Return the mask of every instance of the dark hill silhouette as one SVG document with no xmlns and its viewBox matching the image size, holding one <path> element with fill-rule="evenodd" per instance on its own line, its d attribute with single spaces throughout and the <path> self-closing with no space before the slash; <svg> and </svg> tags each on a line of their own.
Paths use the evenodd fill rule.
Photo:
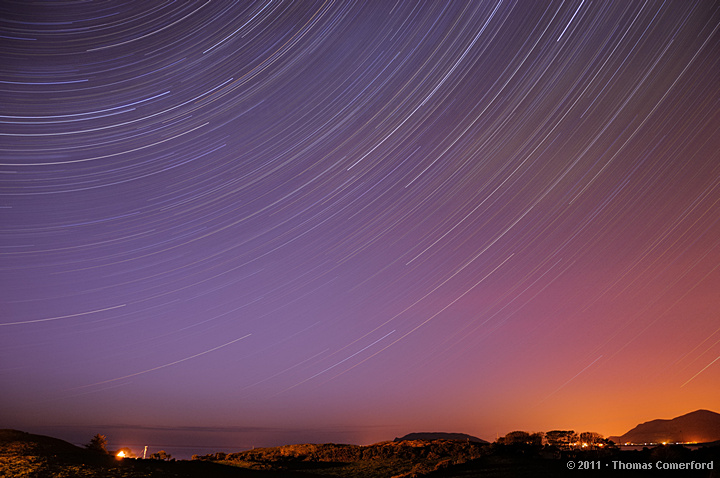
<svg viewBox="0 0 720 478">
<path fill-rule="evenodd" d="M 465 441 L 487 444 L 488 442 L 479 438 L 467 434 L 461 433 L 431 432 L 421 432 L 419 433 L 411 433 L 399 438 L 395 438 L 393 442 L 423 440 L 427 441 L 440 440 Z"/>
<path fill-rule="evenodd" d="M 618 437 L 610 437 L 616 444 L 631 443 L 693 442 L 704 443 L 720 440 L 720 414 L 706 410 L 699 410 L 671 419 L 656 419 L 638 425 L 626 433 Z"/>
<path fill-rule="evenodd" d="M 46 436 L 33 434 L 11 429 L 0 429 L 0 450 L 6 453 L 10 453 L 37 456 L 77 455 L 87 453 L 85 449 L 81 448 L 63 440 Z"/>
</svg>

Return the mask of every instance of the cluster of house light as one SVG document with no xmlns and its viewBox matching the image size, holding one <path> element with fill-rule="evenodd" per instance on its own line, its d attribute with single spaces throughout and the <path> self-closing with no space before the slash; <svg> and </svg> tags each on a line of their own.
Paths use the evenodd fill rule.
<svg viewBox="0 0 720 478">
<path fill-rule="evenodd" d="M 584 442 L 583 443 L 575 442 L 576 443 L 571 443 L 570 446 L 574 446 L 575 447 L 579 446 L 583 448 L 586 448 L 590 446 L 591 444 Z M 595 443 L 594 446 L 602 447 L 605 445 L 602 443 Z"/>
</svg>

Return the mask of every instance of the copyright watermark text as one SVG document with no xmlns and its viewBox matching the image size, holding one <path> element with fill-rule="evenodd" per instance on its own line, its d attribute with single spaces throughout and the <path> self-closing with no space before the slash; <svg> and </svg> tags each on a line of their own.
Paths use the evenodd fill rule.
<svg viewBox="0 0 720 478">
<path fill-rule="evenodd" d="M 597 460 L 590 461 L 586 460 L 571 460 L 566 463 L 567 468 L 571 470 L 598 470 L 602 469 L 623 470 L 714 470 L 714 461 L 702 462 L 693 461 L 677 462 L 666 462 L 661 460 L 653 462 L 629 462 L 618 460 L 613 460 L 609 462 L 604 462 Z"/>
</svg>

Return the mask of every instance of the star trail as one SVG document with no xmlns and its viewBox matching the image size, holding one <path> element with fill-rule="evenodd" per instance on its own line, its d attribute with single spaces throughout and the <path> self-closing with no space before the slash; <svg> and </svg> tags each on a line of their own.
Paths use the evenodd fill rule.
<svg viewBox="0 0 720 478">
<path fill-rule="evenodd" d="M 0 388 L 0 413 L 6 426 L 32 431 L 43 427 L 86 426 L 90 437 L 107 429 L 206 427 L 237 431 L 233 447 L 318 440 L 369 443 L 425 429 L 468 433 L 490 440 L 509 431 L 572 428 L 618 435 L 644 419 L 681 415 L 698 408 L 720 410 L 720 50 L 720 6 L 714 1 L 277 1 L 245 2 L 210 0 L 193 2 L 2 2 L 0 24 Z"/>
</svg>

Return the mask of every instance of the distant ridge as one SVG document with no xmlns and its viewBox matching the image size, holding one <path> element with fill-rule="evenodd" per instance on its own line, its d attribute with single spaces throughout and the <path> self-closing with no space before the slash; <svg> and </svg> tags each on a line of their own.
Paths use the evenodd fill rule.
<svg viewBox="0 0 720 478">
<path fill-rule="evenodd" d="M 466 441 L 485 444 L 490 443 L 479 438 L 467 434 L 461 433 L 429 432 L 421 432 L 419 433 L 411 433 L 399 438 L 394 438 L 394 442 L 406 441 L 423 440 L 428 441 L 439 440 Z"/>
<path fill-rule="evenodd" d="M 621 436 L 608 437 L 617 444 L 631 443 L 635 444 L 654 443 L 686 443 L 691 442 L 706 443 L 720 440 L 720 414 L 707 410 L 699 410 L 671 419 L 656 419 L 638 425 Z"/>
</svg>

